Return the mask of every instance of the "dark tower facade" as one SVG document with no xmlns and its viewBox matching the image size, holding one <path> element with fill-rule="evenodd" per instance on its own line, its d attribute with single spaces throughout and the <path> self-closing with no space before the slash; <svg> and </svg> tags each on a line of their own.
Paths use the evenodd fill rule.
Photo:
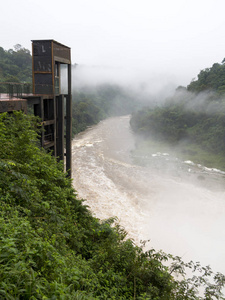
<svg viewBox="0 0 225 300">
<path fill-rule="evenodd" d="M 41 123 L 43 128 L 41 138 L 41 146 L 51 151 L 57 158 L 65 163 L 65 168 L 71 178 L 72 163 L 71 162 L 72 120 L 72 114 L 71 75 L 71 55 L 70 48 L 53 40 L 32 40 L 32 59 L 33 95 L 27 98 L 28 104 L 34 108 L 34 114 L 41 118 Z M 62 78 L 64 83 L 63 94 L 61 91 L 61 86 Z M 63 79 L 62 76 L 62 67 L 63 69 Z"/>
<path fill-rule="evenodd" d="M 67 66 L 71 66 L 71 59 L 70 48 L 57 42 L 53 40 L 32 40 L 33 64 L 33 94 L 46 94 L 50 95 L 54 94 L 57 95 L 61 94 L 60 85 L 60 68 L 62 64 L 66 64 Z"/>
</svg>

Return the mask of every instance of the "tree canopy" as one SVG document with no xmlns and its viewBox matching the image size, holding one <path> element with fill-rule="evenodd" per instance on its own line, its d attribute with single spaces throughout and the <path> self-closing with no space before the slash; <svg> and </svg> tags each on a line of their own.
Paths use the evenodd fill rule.
<svg viewBox="0 0 225 300">
<path fill-rule="evenodd" d="M 218 63 L 214 63 L 212 67 L 201 70 L 198 76 L 197 80 L 193 80 L 187 87 L 188 90 L 192 92 L 196 92 L 198 93 L 204 91 L 209 91 L 209 90 L 213 91 L 218 95 L 223 95 L 225 92 L 225 60 L 223 60 L 221 64 Z"/>
<path fill-rule="evenodd" d="M 24 48 L 19 44 L 18 44 L 14 46 L 14 49 L 4 50 L 1 46 L 0 49 L 0 82 L 31 82 L 32 76 L 32 58 L 29 50 Z"/>
</svg>

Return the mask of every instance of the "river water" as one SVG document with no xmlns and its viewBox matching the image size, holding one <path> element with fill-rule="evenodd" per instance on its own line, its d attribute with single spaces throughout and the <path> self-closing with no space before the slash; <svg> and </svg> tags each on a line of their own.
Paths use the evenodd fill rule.
<svg viewBox="0 0 225 300">
<path fill-rule="evenodd" d="M 146 247 L 181 256 L 184 261 L 194 260 L 199 262 L 203 265 L 210 265 L 214 271 L 225 273 L 225 181 L 223 173 L 213 169 L 208 169 L 201 166 L 196 166 L 189 161 L 183 162 L 171 157 L 169 153 L 159 153 L 151 154 L 151 162 L 145 165 L 136 165 L 131 151 L 135 148 L 135 138 L 130 129 L 128 116 L 107 119 L 78 135 L 74 138 L 72 147 L 73 159 L 73 178 L 74 186 L 80 198 L 86 199 L 86 203 L 95 216 L 101 219 L 105 219 L 113 216 L 117 217 L 120 224 L 125 228 L 129 235 L 137 244 L 142 240 L 150 240 Z"/>
</svg>

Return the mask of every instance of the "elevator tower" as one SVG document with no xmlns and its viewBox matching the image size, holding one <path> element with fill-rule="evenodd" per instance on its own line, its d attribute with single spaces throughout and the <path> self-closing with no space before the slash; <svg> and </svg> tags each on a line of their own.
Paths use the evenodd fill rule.
<svg viewBox="0 0 225 300">
<path fill-rule="evenodd" d="M 71 151 L 72 129 L 72 114 L 71 75 L 71 55 L 70 48 L 53 40 L 32 40 L 32 66 L 33 88 L 33 95 L 27 98 L 29 103 L 34 107 L 34 114 L 41 118 L 41 123 L 43 128 L 41 136 L 41 146 L 48 150 L 52 151 L 53 155 L 64 162 L 65 160 L 65 168 L 71 178 L 71 171 L 72 167 L 71 162 Z M 63 92 L 62 89 L 62 81 L 63 83 Z"/>
</svg>

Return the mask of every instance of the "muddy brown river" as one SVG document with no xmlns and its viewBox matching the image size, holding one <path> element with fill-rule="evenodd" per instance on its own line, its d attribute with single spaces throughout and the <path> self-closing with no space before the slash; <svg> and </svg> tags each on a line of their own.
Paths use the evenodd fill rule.
<svg viewBox="0 0 225 300">
<path fill-rule="evenodd" d="M 192 164 L 190 161 L 183 162 L 172 159 L 169 153 L 156 153 L 151 155 L 152 164 L 140 165 L 135 164 L 132 155 L 132 151 L 135 147 L 135 140 L 129 125 L 129 116 L 108 119 L 78 135 L 74 138 L 72 147 L 73 159 L 73 170 L 72 174 L 74 186 L 80 198 L 86 199 L 86 203 L 94 215 L 102 220 L 113 216 L 117 217 L 120 224 L 125 228 L 129 235 L 137 244 L 142 240 L 150 240 L 146 247 L 164 251 L 182 257 L 184 261 L 194 260 L 199 262 L 203 265 L 210 265 L 214 271 L 225 272 L 225 195 L 224 174 L 215 169 L 210 169 Z M 172 171 L 170 173 L 168 165 Z"/>
</svg>

